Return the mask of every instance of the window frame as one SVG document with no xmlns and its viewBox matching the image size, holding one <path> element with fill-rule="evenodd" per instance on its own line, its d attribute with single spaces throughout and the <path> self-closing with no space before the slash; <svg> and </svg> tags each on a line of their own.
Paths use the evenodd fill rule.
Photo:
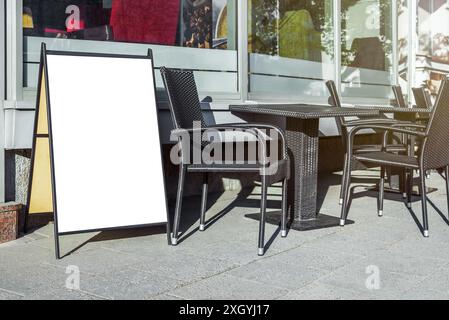
<svg viewBox="0 0 449 320">
<path fill-rule="evenodd" d="M 5 178 L 6 174 L 5 167 L 5 141 L 6 137 L 5 114 L 5 103 L 8 99 L 6 92 L 6 85 L 8 77 L 6 70 L 6 30 L 7 20 L 6 1 L 0 1 L 0 15 L 1 13 L 0 23 L 0 74 L 4 74 L 3 75 L 0 80 L 0 98 L 3 103 L 0 104 L 0 122 L 2 125 L 0 128 L 0 203 L 5 202 Z"/>
</svg>

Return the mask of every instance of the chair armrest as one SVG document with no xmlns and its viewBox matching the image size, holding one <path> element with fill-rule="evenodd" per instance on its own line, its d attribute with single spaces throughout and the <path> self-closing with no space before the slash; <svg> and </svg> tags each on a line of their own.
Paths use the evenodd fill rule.
<svg viewBox="0 0 449 320">
<path fill-rule="evenodd" d="M 398 124 L 393 124 L 389 126 L 387 125 L 362 125 L 354 127 L 349 133 L 348 140 L 349 141 L 348 146 L 348 155 L 353 155 L 354 138 L 357 132 L 364 129 L 371 129 L 385 131 L 383 146 L 384 148 L 386 145 L 386 140 L 385 138 L 387 134 L 393 132 L 406 134 L 425 138 L 428 136 L 427 133 L 421 131 L 417 131 L 409 129 L 405 129 L 399 126 L 415 126 L 415 124 L 409 123 L 396 123 Z"/>
<path fill-rule="evenodd" d="M 179 139 L 185 134 L 201 133 L 201 134 L 208 130 L 227 131 L 233 131 L 237 130 L 244 131 L 253 135 L 257 139 L 259 143 L 265 143 L 266 141 L 263 134 L 259 129 L 270 129 L 275 130 L 280 137 L 282 144 L 282 153 L 285 160 L 288 157 L 286 140 L 284 131 L 277 127 L 273 125 L 256 123 L 226 123 L 226 124 L 210 126 L 202 128 L 176 129 L 171 131 L 171 135 Z"/>
<path fill-rule="evenodd" d="M 386 124 L 394 124 L 398 122 L 397 120 L 393 119 L 359 119 L 357 120 L 347 121 L 346 120 L 344 124 L 341 124 L 345 127 L 352 127 L 362 125 L 367 125 Z"/>
<path fill-rule="evenodd" d="M 264 158 L 264 163 L 267 163 L 268 156 L 266 148 L 266 144 L 267 140 L 264 136 L 263 132 L 259 129 L 272 129 L 276 131 L 279 135 L 282 143 L 282 148 L 283 160 L 288 158 L 285 136 L 282 130 L 274 126 L 261 124 L 260 125 L 248 124 L 225 124 L 221 125 L 183 129 L 175 129 L 171 131 L 171 138 L 177 138 L 180 143 L 187 134 L 190 138 L 191 133 L 192 134 L 198 133 L 202 135 L 205 132 L 209 130 L 224 131 L 241 131 L 245 133 L 248 133 L 255 137 L 259 144 L 261 149 L 261 153 Z"/>
<path fill-rule="evenodd" d="M 410 128 L 423 129 L 423 130 L 427 129 L 427 126 L 425 125 L 415 123 L 411 122 L 399 122 L 392 125 L 394 127 L 406 127 Z"/>
<path fill-rule="evenodd" d="M 283 150 L 284 159 L 288 158 L 287 157 L 287 150 L 286 139 L 284 131 L 278 127 L 273 125 L 256 123 L 232 123 L 230 124 L 224 124 L 224 126 L 229 126 L 234 128 L 251 129 L 270 129 L 274 130 L 278 133 L 281 138 L 281 139 Z"/>
<path fill-rule="evenodd" d="M 394 132 L 407 134 L 417 136 L 423 137 L 427 137 L 427 134 L 425 132 L 412 130 L 410 129 L 405 129 L 402 127 L 408 127 L 422 128 L 421 126 L 417 127 L 413 124 L 409 124 L 403 123 L 401 124 L 393 124 L 389 126 L 387 125 L 363 125 L 357 126 L 352 129 L 349 134 L 350 136 L 354 136 L 358 131 L 365 129 L 374 129 L 378 130 Z"/>
</svg>

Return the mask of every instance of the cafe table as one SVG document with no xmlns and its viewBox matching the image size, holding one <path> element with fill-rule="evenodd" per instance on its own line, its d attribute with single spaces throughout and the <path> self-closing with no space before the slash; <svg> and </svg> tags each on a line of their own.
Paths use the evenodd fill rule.
<svg viewBox="0 0 449 320">
<path fill-rule="evenodd" d="M 357 108 L 349 107 L 337 108 L 326 105 L 288 104 L 277 103 L 279 104 L 257 104 L 231 105 L 230 110 L 233 114 L 252 122 L 274 124 L 285 123 L 286 144 L 288 148 L 291 165 L 291 176 L 288 187 L 289 211 L 291 219 L 291 229 L 302 231 L 330 227 L 339 225 L 339 219 L 317 213 L 318 179 L 319 123 L 321 118 L 379 116 L 379 108 Z M 267 213 L 267 222 L 280 222 L 280 216 L 279 212 Z"/>
</svg>

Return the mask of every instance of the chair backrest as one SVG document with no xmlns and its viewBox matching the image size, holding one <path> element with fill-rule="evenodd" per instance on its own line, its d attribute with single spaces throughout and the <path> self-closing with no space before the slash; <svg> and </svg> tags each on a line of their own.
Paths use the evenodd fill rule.
<svg viewBox="0 0 449 320">
<path fill-rule="evenodd" d="M 449 165 L 449 79 L 444 79 L 441 84 L 440 91 L 429 121 L 427 132 L 428 136 L 424 143 L 421 156 L 425 170 L 442 168 Z"/>
<path fill-rule="evenodd" d="M 195 121 L 200 122 L 202 127 L 206 127 L 203 115 L 193 72 L 191 71 L 184 71 L 162 67 L 161 69 L 161 73 L 168 97 L 171 114 L 176 129 L 188 129 L 192 128 Z"/>
<path fill-rule="evenodd" d="M 424 90 L 425 99 L 426 101 L 426 105 L 430 106 L 428 107 L 431 108 L 432 108 L 433 104 L 432 105 L 431 95 L 429 91 L 428 90 Z"/>
<path fill-rule="evenodd" d="M 329 103 L 334 107 L 340 108 L 342 107 L 340 98 L 334 81 L 330 80 L 326 82 L 326 87 L 327 87 L 330 94 Z M 344 117 L 337 117 L 336 120 L 338 130 L 340 135 L 341 135 L 344 148 L 346 148 L 347 144 L 347 131 L 344 126 L 345 122 L 345 121 Z"/>
<path fill-rule="evenodd" d="M 397 103 L 398 107 L 405 108 L 407 108 L 407 104 L 404 98 L 404 96 L 402 90 L 400 86 L 393 86 L 392 89 Z"/>
<path fill-rule="evenodd" d="M 422 108 L 426 108 L 430 109 L 432 106 L 429 98 L 427 93 L 423 87 L 419 87 L 415 88 L 412 88 L 412 89 L 416 104 L 417 107 Z"/>
</svg>

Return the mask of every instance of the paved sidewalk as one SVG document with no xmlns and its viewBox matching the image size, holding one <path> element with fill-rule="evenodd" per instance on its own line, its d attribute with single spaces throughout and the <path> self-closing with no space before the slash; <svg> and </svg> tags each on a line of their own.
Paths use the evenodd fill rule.
<svg viewBox="0 0 449 320">
<path fill-rule="evenodd" d="M 305 232 L 291 231 L 286 239 L 281 238 L 277 226 L 267 225 L 267 239 L 275 235 L 266 255 L 257 257 L 258 222 L 245 218 L 245 214 L 258 212 L 260 188 L 238 194 L 229 192 L 219 195 L 211 195 L 208 217 L 212 221 L 205 233 L 197 232 L 200 203 L 199 197 L 186 199 L 182 226 L 189 236 L 176 247 L 169 247 L 162 229 L 147 229 L 97 233 L 62 237 L 61 244 L 63 253 L 79 248 L 59 262 L 54 259 L 53 226 L 49 225 L 11 243 L 0 245 L 0 299 L 449 299 L 449 229 L 447 213 L 445 182 L 438 174 L 433 173 L 428 185 L 439 189 L 429 196 L 436 209 L 429 202 L 430 238 L 423 238 L 412 214 L 421 220 L 421 207 L 419 199 L 415 199 L 412 212 L 408 212 L 399 195 L 387 195 L 383 218 L 378 218 L 376 212 L 376 193 L 369 191 L 362 184 L 368 182 L 372 184 L 375 180 L 355 178 L 353 201 L 349 218 L 355 221 L 353 225 Z M 338 204 L 339 174 L 323 178 L 321 213 L 339 217 L 340 211 Z M 280 206 L 280 188 L 271 188 L 269 206 L 275 210 Z M 378 171 L 356 173 L 377 178 Z M 224 213 L 217 220 L 213 217 L 223 209 Z M 76 274 L 80 272 L 78 291 Z"/>
</svg>

